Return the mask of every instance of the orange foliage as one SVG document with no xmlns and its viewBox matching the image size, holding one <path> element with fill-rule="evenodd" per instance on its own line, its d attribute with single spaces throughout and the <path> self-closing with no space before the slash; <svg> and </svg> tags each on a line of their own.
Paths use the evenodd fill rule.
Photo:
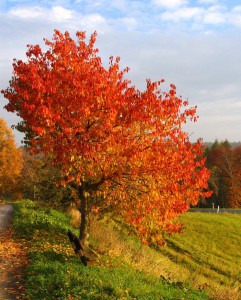
<svg viewBox="0 0 241 300">
<path fill-rule="evenodd" d="M 13 192 L 16 186 L 18 178 L 20 174 L 22 166 L 22 155 L 21 150 L 17 148 L 15 144 L 13 135 L 12 130 L 8 128 L 6 122 L 2 119 L 0 119 L 0 196 L 6 193 Z"/>
<path fill-rule="evenodd" d="M 133 225 L 144 242 L 161 242 L 161 231 L 180 231 L 180 226 L 171 222 L 180 214 L 188 210 L 190 204 L 196 204 L 200 196 L 208 196 L 204 191 L 209 175 L 202 158 L 202 149 L 200 141 L 191 144 L 187 133 L 182 130 L 182 125 L 189 120 L 194 122 L 197 120 L 196 107 L 190 107 L 188 101 L 176 96 L 176 87 L 172 84 L 168 92 L 163 92 L 160 88 L 164 81 L 154 82 L 147 80 L 147 87 L 142 93 L 125 78 L 128 68 L 120 71 L 119 58 L 110 57 L 109 68 L 104 67 L 98 54 L 98 49 L 94 48 L 96 33 L 92 34 L 88 43 L 85 42 L 86 37 L 84 32 L 76 32 L 77 42 L 72 39 L 67 31 L 63 34 L 56 30 L 51 41 L 44 39 L 48 49 L 45 53 L 39 46 L 28 45 L 27 62 L 14 60 L 14 76 L 8 89 L 1 91 L 9 102 L 6 107 L 8 111 L 17 112 L 24 121 L 17 125 L 18 129 L 26 133 L 26 139 L 35 153 L 40 151 L 48 155 L 60 166 L 65 177 L 63 184 L 74 183 L 78 185 L 82 195 L 97 206 L 101 204 L 110 207 L 123 216 L 126 221 Z"/>
</svg>

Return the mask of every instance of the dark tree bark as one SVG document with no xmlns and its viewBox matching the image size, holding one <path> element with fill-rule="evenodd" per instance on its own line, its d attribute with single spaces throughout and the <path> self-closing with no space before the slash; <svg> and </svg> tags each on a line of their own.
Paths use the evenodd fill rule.
<svg viewBox="0 0 241 300">
<path fill-rule="evenodd" d="M 79 209 L 81 214 L 80 229 L 79 237 L 81 242 L 82 246 L 88 246 L 89 233 L 90 223 L 90 195 L 88 189 L 87 183 L 84 183 L 84 181 L 80 187 L 79 185 L 79 189 L 80 205 L 80 209 Z"/>
</svg>

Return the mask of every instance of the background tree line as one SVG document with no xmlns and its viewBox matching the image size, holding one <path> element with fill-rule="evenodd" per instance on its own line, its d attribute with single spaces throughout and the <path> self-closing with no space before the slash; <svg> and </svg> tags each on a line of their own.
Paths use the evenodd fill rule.
<svg viewBox="0 0 241 300">
<path fill-rule="evenodd" d="M 241 207 L 241 143 L 231 143 L 227 140 L 219 142 L 217 139 L 213 144 L 207 144 L 205 148 L 204 154 L 206 157 L 206 167 L 210 170 L 211 174 L 209 180 L 209 188 L 214 192 L 210 198 L 202 199 L 200 200 L 199 205 L 201 207 L 212 207 L 212 204 L 221 208 L 237 208 Z"/>
</svg>

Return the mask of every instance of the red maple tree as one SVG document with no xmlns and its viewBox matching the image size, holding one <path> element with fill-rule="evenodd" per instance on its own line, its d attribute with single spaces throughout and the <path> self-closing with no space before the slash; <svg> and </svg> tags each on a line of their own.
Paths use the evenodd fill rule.
<svg viewBox="0 0 241 300">
<path fill-rule="evenodd" d="M 98 51 L 94 46 L 96 39 L 96 33 L 92 34 L 88 43 L 84 32 L 76 32 L 77 40 L 72 39 L 68 32 L 62 33 L 56 30 L 51 41 L 45 39 L 48 50 L 44 52 L 39 45 L 28 45 L 27 61 L 15 60 L 13 66 L 14 74 L 9 87 L 1 92 L 9 102 L 5 107 L 8 111 L 17 113 L 23 120 L 15 127 L 25 133 L 25 141 L 35 153 L 42 152 L 61 168 L 63 176 L 62 184 L 71 184 L 77 188 L 81 202 L 80 209 L 81 213 L 80 236 L 83 243 L 87 240 L 91 207 L 105 207 L 119 214 L 136 229 L 137 233 L 144 242 L 153 242 L 162 243 L 162 231 L 172 232 L 179 231 L 181 227 L 175 220 L 178 215 L 187 211 L 190 204 L 196 204 L 200 196 L 207 196 L 206 190 L 209 173 L 204 165 L 201 142 L 191 143 L 187 133 L 182 130 L 182 126 L 188 120 L 196 122 L 196 107 L 190 107 L 188 101 L 176 96 L 176 88 L 172 84 L 168 93 L 159 89 L 163 81 L 155 82 L 147 81 L 146 89 L 142 92 L 125 79 L 128 68 L 120 70 L 119 59 L 111 57 L 107 69 L 103 66 Z"/>
</svg>

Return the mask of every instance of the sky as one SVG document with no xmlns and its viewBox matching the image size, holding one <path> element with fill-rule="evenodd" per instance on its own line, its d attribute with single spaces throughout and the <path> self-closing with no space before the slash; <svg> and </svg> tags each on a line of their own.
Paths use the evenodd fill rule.
<svg viewBox="0 0 241 300">
<path fill-rule="evenodd" d="M 13 58 L 26 59 L 26 44 L 35 44 L 44 45 L 43 38 L 51 39 L 55 28 L 63 32 L 68 31 L 74 38 L 76 31 L 86 31 L 88 36 L 97 30 L 97 40 L 96 45 L 99 49 L 103 64 L 107 63 L 110 56 L 119 56 L 121 60 L 121 67 L 131 67 L 127 77 L 140 90 L 145 89 L 146 79 L 154 81 L 165 79 L 164 90 L 172 83 L 177 86 L 177 94 L 188 100 L 192 106 L 197 105 L 198 122 L 184 127 L 193 142 L 202 137 L 204 142 L 213 142 L 216 138 L 220 141 L 227 139 L 231 142 L 241 141 L 241 0 L 100 0 L 80 0 L 70 1 L 55 0 L 51 1 L 45 0 L 12 0 L 8 1 L 0 0 L 0 89 L 6 88 L 12 75 L 12 66 Z M 17 123 L 19 119 L 16 115 L 8 112 L 3 108 L 7 102 L 0 94 L 0 118 L 4 118 L 9 126 Z M 16 142 L 20 145 L 21 135 L 15 131 Z"/>
</svg>

